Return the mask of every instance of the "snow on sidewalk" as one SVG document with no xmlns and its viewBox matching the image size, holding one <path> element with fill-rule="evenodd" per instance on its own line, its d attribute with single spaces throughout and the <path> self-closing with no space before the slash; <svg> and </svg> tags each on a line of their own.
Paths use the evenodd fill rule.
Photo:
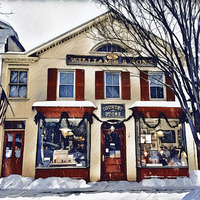
<svg viewBox="0 0 200 200">
<path fill-rule="evenodd" d="M 194 171 L 190 171 L 190 178 L 184 177 L 185 178 L 169 179 L 148 179 L 144 180 L 139 183 L 135 182 L 122 181 L 110 182 L 91 182 L 87 183 L 83 180 L 77 180 L 65 177 L 66 178 L 54 177 L 50 177 L 45 179 L 41 178 L 35 180 L 35 179 L 28 177 L 23 177 L 19 175 L 11 175 L 4 178 L 0 178 L 0 191 L 9 191 L 14 193 L 14 191 L 20 191 L 23 193 L 31 192 L 33 194 L 45 192 L 46 193 L 58 194 L 59 193 L 71 193 L 78 192 L 76 193 L 93 192 L 121 192 L 148 191 L 154 192 L 158 191 L 162 192 L 164 191 L 189 192 L 182 200 L 190 200 L 194 199 L 195 200 L 200 199 L 200 171 L 196 170 Z"/>
</svg>

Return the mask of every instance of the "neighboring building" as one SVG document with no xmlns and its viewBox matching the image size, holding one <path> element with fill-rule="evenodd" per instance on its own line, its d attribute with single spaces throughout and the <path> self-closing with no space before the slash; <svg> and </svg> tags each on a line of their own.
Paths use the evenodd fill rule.
<svg viewBox="0 0 200 200">
<path fill-rule="evenodd" d="M 1 54 L 7 52 L 11 51 L 14 52 L 24 52 L 25 50 L 24 48 L 19 41 L 18 35 L 17 34 L 13 28 L 8 23 L 1 21 L 0 22 L 0 71 L 1 69 L 2 62 L 1 59 Z"/>
<path fill-rule="evenodd" d="M 193 170 L 198 168 L 196 149 L 188 124 L 184 123 L 181 109 L 173 93 L 162 85 L 151 80 L 156 78 L 170 84 L 170 79 L 162 72 L 158 71 L 152 58 L 142 57 L 131 58 L 123 56 L 125 49 L 123 45 L 114 41 L 110 44 L 105 42 L 99 43 L 87 36 L 86 32 L 91 31 L 94 19 L 30 51 L 23 53 L 7 53 L 3 55 L 2 83 L 14 111 L 15 117 L 8 107 L 5 124 L 1 129 L 0 139 L 1 143 L 0 160 L 2 160 L 1 171 L 2 176 L 16 173 L 25 176 L 36 177 L 65 176 L 84 179 L 88 181 L 111 180 L 118 180 L 139 181 L 143 179 L 153 177 L 170 178 L 189 175 L 189 169 Z M 134 62 L 142 70 L 141 74 L 130 62 Z M 186 131 L 186 139 L 184 136 Z"/>
</svg>

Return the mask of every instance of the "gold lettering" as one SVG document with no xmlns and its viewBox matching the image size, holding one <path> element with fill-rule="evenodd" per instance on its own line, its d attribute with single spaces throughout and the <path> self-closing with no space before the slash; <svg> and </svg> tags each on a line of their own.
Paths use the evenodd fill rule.
<svg viewBox="0 0 200 200">
<path fill-rule="evenodd" d="M 104 63 L 106 64 L 110 64 L 111 62 L 111 60 L 104 59 Z"/>
<path fill-rule="evenodd" d="M 96 63 L 97 59 L 93 59 L 94 63 Z"/>
<path fill-rule="evenodd" d="M 102 59 L 101 59 L 97 62 L 99 63 L 103 63 Z"/>
<path fill-rule="evenodd" d="M 77 58 L 71 58 L 71 60 L 73 63 L 77 61 Z"/>
</svg>

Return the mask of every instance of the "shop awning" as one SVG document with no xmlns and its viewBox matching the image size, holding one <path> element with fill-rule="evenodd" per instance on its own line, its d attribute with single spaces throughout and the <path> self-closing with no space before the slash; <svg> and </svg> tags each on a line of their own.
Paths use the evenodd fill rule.
<svg viewBox="0 0 200 200">
<path fill-rule="evenodd" d="M 38 102 L 35 102 L 32 107 L 38 111 L 39 112 L 43 113 L 45 117 L 52 118 L 60 118 L 60 117 L 63 112 L 67 112 L 69 116 L 69 117 L 73 117 L 82 118 L 85 112 L 88 112 L 90 115 L 93 111 L 93 110 L 97 108 L 92 102 L 88 101 L 42 101 Z"/>
<path fill-rule="evenodd" d="M 133 110 L 135 115 L 138 116 L 142 113 L 144 117 L 149 118 L 158 118 L 160 114 L 160 113 L 164 113 L 167 118 L 180 118 L 183 113 L 183 111 L 179 103 L 180 102 L 164 101 L 137 101 L 133 103 L 129 108 Z"/>
</svg>

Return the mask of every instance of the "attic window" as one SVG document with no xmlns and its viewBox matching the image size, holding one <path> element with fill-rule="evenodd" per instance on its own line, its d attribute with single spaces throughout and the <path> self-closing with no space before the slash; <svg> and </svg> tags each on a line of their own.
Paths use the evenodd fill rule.
<svg viewBox="0 0 200 200">
<path fill-rule="evenodd" d="M 104 45 L 97 49 L 96 51 L 101 52 L 125 52 L 125 49 L 119 46 L 120 45 L 112 44 L 108 44 Z"/>
</svg>

